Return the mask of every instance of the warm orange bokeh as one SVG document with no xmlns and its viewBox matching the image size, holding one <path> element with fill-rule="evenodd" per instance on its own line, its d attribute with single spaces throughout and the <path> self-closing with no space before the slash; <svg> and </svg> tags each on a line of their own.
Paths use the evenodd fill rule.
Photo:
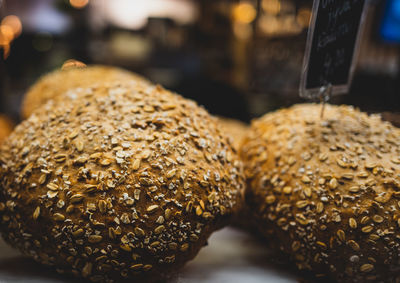
<svg viewBox="0 0 400 283">
<path fill-rule="evenodd" d="M 257 13 L 253 5 L 249 3 L 245 2 L 244 3 L 240 3 L 234 6 L 232 13 L 233 17 L 235 21 L 240 23 L 247 24 L 251 23 L 255 18 Z"/>
<path fill-rule="evenodd" d="M 12 41 L 13 40 L 21 34 L 22 30 L 22 24 L 20 20 L 17 16 L 13 15 L 9 15 L 4 18 L 3 19 L 0 24 L 0 47 L 3 48 L 3 57 L 4 59 L 8 57 L 10 50 L 10 45 Z"/>
<path fill-rule="evenodd" d="M 70 4 L 75 8 L 79 9 L 83 8 L 88 4 L 89 0 L 70 0 Z"/>
<path fill-rule="evenodd" d="M 21 34 L 22 30 L 22 24 L 20 20 L 17 16 L 13 15 L 7 15 L 1 22 L 1 26 L 6 26 L 10 27 L 13 33 L 13 37 L 15 38 L 19 36 Z"/>
</svg>

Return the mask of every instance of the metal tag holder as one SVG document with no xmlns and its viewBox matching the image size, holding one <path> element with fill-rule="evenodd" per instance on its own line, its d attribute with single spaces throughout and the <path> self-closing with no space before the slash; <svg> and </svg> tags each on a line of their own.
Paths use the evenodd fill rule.
<svg viewBox="0 0 400 283">
<path fill-rule="evenodd" d="M 315 27 L 317 16 L 318 11 L 321 0 L 314 0 L 313 4 L 312 13 L 309 30 L 307 35 L 307 39 L 305 51 L 305 55 L 303 61 L 303 65 L 301 75 L 300 85 L 299 89 L 300 97 L 310 100 L 319 100 L 327 102 L 332 95 L 343 94 L 348 92 L 350 87 L 351 82 L 354 74 L 355 67 L 355 63 L 357 59 L 359 52 L 359 48 L 365 20 L 366 16 L 366 12 L 369 0 L 366 0 L 363 6 L 361 17 L 353 54 L 350 67 L 348 79 L 346 84 L 342 84 L 336 85 L 331 83 L 333 82 L 326 81 L 324 85 L 320 87 L 312 88 L 307 88 L 307 79 L 309 68 L 309 63 L 313 41 Z M 323 100 L 320 100 L 322 96 Z"/>
</svg>

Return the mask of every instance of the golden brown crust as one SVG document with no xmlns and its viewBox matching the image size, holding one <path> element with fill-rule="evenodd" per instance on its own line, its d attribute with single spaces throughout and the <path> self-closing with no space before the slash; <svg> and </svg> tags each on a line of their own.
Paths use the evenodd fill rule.
<svg viewBox="0 0 400 283">
<path fill-rule="evenodd" d="M 368 280 L 375 281 L 387 281 L 399 279 L 399 267 L 400 187 L 400 130 L 376 116 L 368 116 L 349 106 L 326 106 L 324 118 L 320 119 L 320 105 L 304 104 L 268 114 L 252 124 L 251 132 L 245 142 L 241 152 L 248 181 L 247 200 L 260 231 L 291 256 L 299 268 L 312 270 L 317 276 L 328 275 L 339 281 L 364 282 Z"/>
<path fill-rule="evenodd" d="M 218 122 L 220 126 L 222 131 L 231 139 L 231 142 L 235 149 L 239 152 L 240 147 L 250 128 L 249 125 L 242 122 L 238 120 L 224 117 L 220 116 L 217 116 Z M 252 231 L 256 230 L 251 226 L 251 222 L 249 222 L 249 217 L 250 215 L 246 206 L 243 206 L 242 210 L 235 218 L 233 222 L 234 225 L 247 231 L 254 230 Z"/>
<path fill-rule="evenodd" d="M 98 282 L 110 282 L 127 278 L 141 282 L 152 281 L 176 273 L 178 268 L 194 257 L 213 231 L 227 224 L 232 215 L 240 209 L 244 191 L 244 181 L 242 165 L 232 147 L 216 125 L 216 119 L 194 103 L 159 87 L 130 81 L 122 83 L 69 91 L 63 100 L 51 100 L 19 125 L 0 150 L 0 218 L 3 235 L 7 242 L 38 261 L 55 266 L 59 272 L 68 272 Z"/>
<path fill-rule="evenodd" d="M 12 122 L 9 118 L 5 116 L 0 114 L 0 144 L 9 136 L 12 131 L 14 126 Z"/>
<path fill-rule="evenodd" d="M 218 117 L 218 121 L 222 128 L 222 129 L 228 136 L 232 138 L 233 144 L 236 149 L 239 150 L 241 143 L 246 135 L 247 135 L 247 131 L 249 130 L 249 126 L 241 121 L 229 118 L 222 117 Z"/>
<path fill-rule="evenodd" d="M 124 80 L 139 80 L 144 82 L 148 82 L 146 79 L 138 75 L 122 69 L 109 66 L 93 65 L 86 67 L 71 67 L 62 69 L 58 69 L 42 77 L 33 85 L 30 88 L 26 94 L 22 103 L 21 114 L 23 119 L 25 119 L 31 115 L 34 110 L 43 105 L 50 99 L 56 98 L 58 96 L 73 88 L 82 87 L 87 87 L 96 83 L 108 83 Z"/>
</svg>

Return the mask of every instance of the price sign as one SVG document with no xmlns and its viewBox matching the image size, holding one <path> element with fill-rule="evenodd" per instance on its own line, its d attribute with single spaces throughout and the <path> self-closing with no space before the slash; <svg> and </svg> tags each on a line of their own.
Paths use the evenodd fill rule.
<svg viewBox="0 0 400 283">
<path fill-rule="evenodd" d="M 314 0 L 313 10 L 308 35 L 301 79 L 300 88 L 300 96 L 304 98 L 314 99 L 320 97 L 324 91 L 328 91 L 332 94 L 339 94 L 348 92 L 350 85 L 354 69 L 354 63 L 359 47 L 360 36 L 365 16 L 366 4 L 366 0 Z"/>
</svg>

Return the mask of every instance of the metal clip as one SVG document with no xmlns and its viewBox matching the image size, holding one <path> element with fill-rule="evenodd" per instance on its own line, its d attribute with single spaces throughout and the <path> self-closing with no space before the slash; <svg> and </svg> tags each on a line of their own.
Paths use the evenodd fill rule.
<svg viewBox="0 0 400 283">
<path fill-rule="evenodd" d="M 324 86 L 321 87 L 319 91 L 319 98 L 322 105 L 321 109 L 320 118 L 323 119 L 323 116 L 326 102 L 328 102 L 332 95 L 332 84 L 329 83 L 328 85 Z"/>
</svg>

